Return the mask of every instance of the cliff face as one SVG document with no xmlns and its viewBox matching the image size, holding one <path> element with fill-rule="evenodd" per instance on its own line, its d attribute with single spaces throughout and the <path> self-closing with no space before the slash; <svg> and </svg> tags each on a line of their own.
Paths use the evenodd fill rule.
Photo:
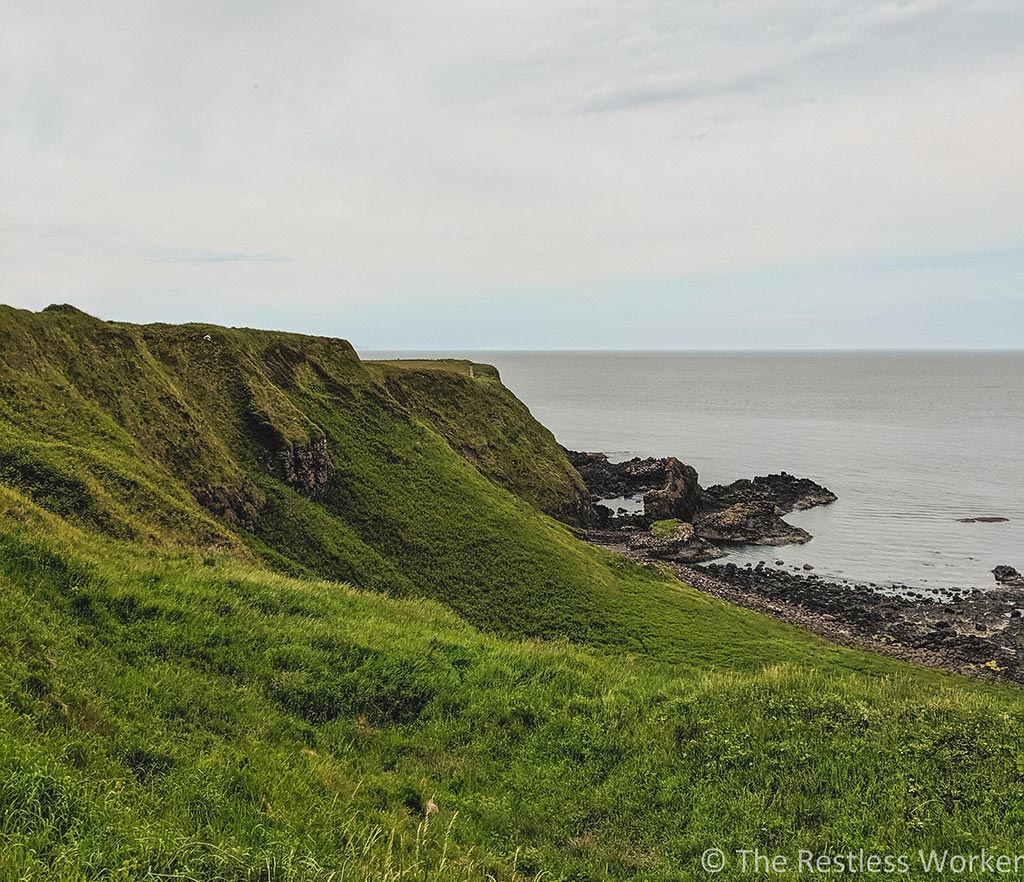
<svg viewBox="0 0 1024 882">
<path fill-rule="evenodd" d="M 575 559 L 582 553 L 539 513 L 582 522 L 590 513 L 586 489 L 552 437 L 487 366 L 445 363 L 411 365 L 364 364 L 345 340 L 203 325 L 134 325 L 104 322 L 67 306 L 33 313 L 0 306 L 0 482 L 72 523 L 122 539 L 161 545 L 227 548 L 244 557 L 257 556 L 288 572 L 313 573 L 381 590 L 437 596 L 476 622 L 502 627 L 525 615 L 527 630 L 546 627 L 533 609 L 543 607 L 563 621 L 594 627 L 578 597 L 612 578 Z M 509 575 L 529 559 L 531 579 L 509 586 Z M 533 589 L 554 584 L 566 589 L 554 602 Z M 506 610 L 486 600 L 501 594 Z"/>
</svg>

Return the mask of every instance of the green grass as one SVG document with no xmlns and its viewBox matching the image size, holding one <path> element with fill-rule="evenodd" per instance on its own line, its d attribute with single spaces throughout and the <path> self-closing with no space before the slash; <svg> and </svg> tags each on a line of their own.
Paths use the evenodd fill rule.
<svg viewBox="0 0 1024 882">
<path fill-rule="evenodd" d="M 407 359 L 371 360 L 363 363 L 372 366 L 377 365 L 387 368 L 405 371 L 428 371 L 433 372 L 442 371 L 479 379 L 499 379 L 498 371 L 491 365 L 473 362 L 465 359 L 440 358 L 438 359 Z"/>
<path fill-rule="evenodd" d="M 844 648 L 694 591 L 658 567 L 643 568 L 582 543 L 538 509 L 531 487 L 545 468 L 573 480 L 559 449 L 494 377 L 426 367 L 363 365 L 343 341 L 206 326 L 112 326 L 66 308 L 35 315 L 0 307 L 0 878 L 27 879 L 688 879 L 701 877 L 699 855 L 710 846 L 772 850 L 1014 850 L 1024 830 L 1024 704 L 1016 689 L 974 682 Z M 305 496 L 275 474 L 276 455 L 326 438 L 335 474 L 324 492 Z M 192 491 L 212 486 L 246 500 L 256 514 L 245 524 L 200 508 Z"/>
<path fill-rule="evenodd" d="M 683 522 L 678 519 L 667 519 L 656 521 L 651 524 L 650 530 L 653 535 L 667 538 L 677 535 L 680 531 Z"/>
<path fill-rule="evenodd" d="M 471 462 L 484 475 L 549 514 L 568 520 L 576 520 L 589 495 L 580 477 L 568 462 L 553 435 L 533 419 L 529 411 L 500 381 L 496 370 L 491 366 L 457 360 L 421 361 L 366 362 L 368 369 L 379 374 L 390 393 L 411 413 L 443 437 L 455 451 Z"/>
<path fill-rule="evenodd" d="M 1024 709 L 1016 693 L 839 651 L 768 621 L 761 637 L 803 648 L 803 661 L 765 664 L 762 647 L 676 665 L 554 643 L 506 640 L 480 632 L 431 601 L 391 599 L 326 582 L 293 580 L 223 555 L 139 553 L 113 540 L 96 541 L 54 523 L 44 533 L 6 521 L 0 536 L 0 649 L 7 661 L 0 674 L 0 877 L 243 879 L 362 879 L 607 878 L 694 879 L 703 848 L 813 849 L 1016 848 L 1024 818 Z M 735 611 L 717 604 L 679 640 L 684 644 L 730 620 Z"/>
</svg>

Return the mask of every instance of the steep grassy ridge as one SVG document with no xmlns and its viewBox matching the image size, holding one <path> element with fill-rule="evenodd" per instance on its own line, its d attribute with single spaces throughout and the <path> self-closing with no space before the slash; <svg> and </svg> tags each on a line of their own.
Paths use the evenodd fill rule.
<svg viewBox="0 0 1024 882">
<path fill-rule="evenodd" d="M 536 422 L 527 409 L 502 383 L 494 367 L 459 360 L 445 359 L 434 362 L 407 360 L 366 363 L 367 367 L 381 372 L 387 388 L 410 412 L 433 428 L 485 475 L 547 513 L 564 520 L 577 520 L 588 503 L 589 495 L 583 481 L 568 461 L 551 432 Z"/>
<path fill-rule="evenodd" d="M 399 594 L 419 593 L 439 597 L 478 623 L 519 632 L 588 634 L 616 630 L 601 611 L 601 593 L 617 591 L 618 579 L 598 556 L 570 541 L 562 528 L 539 517 L 530 505 L 495 487 L 390 395 L 379 372 L 366 370 L 344 342 L 233 328 L 109 325 L 66 307 L 36 314 L 4 309 L 0 314 L 0 426 L 0 475 L 51 509 L 117 537 L 190 544 L 246 544 L 258 555 L 289 572 L 321 575 Z M 565 487 L 578 480 L 549 436 L 498 383 L 481 376 L 481 397 L 500 404 L 495 431 L 506 417 L 515 421 L 516 440 L 487 455 L 487 468 L 516 485 L 516 469 L 561 474 Z M 465 451 L 480 433 L 470 424 L 467 443 L 460 443 L 449 426 L 449 437 Z M 507 572 L 521 570 L 522 591 L 508 585 Z M 546 491 L 553 506 L 557 491 Z"/>
<path fill-rule="evenodd" d="M 691 879 L 705 847 L 821 850 L 1014 849 L 1024 830 L 1024 704 L 1016 690 L 970 682 L 827 644 L 801 631 L 701 595 L 656 569 L 643 569 L 582 543 L 524 499 L 540 469 L 561 469 L 543 434 L 527 437 L 529 418 L 492 379 L 441 366 L 460 386 L 451 386 L 425 368 L 367 366 L 341 341 L 235 329 L 105 324 L 66 307 L 36 315 L 0 307 L 0 879 Z M 515 460 L 530 450 L 547 461 L 519 474 Z M 454 413 L 469 410 L 464 438 Z M 486 425 L 509 428 L 488 441 Z M 429 402 L 432 383 L 447 406 Z"/>
<path fill-rule="evenodd" d="M 682 663 L 728 657 L 776 626 L 739 611 L 721 619 L 715 629 L 696 628 L 712 602 L 656 570 L 645 571 L 573 539 L 565 528 L 487 478 L 413 411 L 425 409 L 431 382 L 439 389 L 432 417 L 459 447 L 482 445 L 484 426 L 512 423 L 515 431 L 492 445 L 485 471 L 531 476 L 508 483 L 527 485 L 543 470 L 569 469 L 546 429 L 529 438 L 530 417 L 491 376 L 470 379 L 450 370 L 405 372 L 365 366 L 343 341 L 268 332 L 200 326 L 135 326 L 104 323 L 67 307 L 36 314 L 7 309 L 0 312 L 0 479 L 71 522 L 119 538 L 161 544 L 239 549 L 291 575 L 326 577 L 401 596 L 425 596 L 439 600 L 476 625 L 513 636 L 566 637 L 578 642 L 627 649 Z M 737 653 L 752 664 L 801 659 L 802 645 L 764 638 L 758 651 Z M 466 440 L 458 437 L 458 414 L 467 409 Z M 417 405 L 401 404 L 386 386 L 390 385 Z M 451 391 L 445 378 L 475 385 Z"/>
</svg>

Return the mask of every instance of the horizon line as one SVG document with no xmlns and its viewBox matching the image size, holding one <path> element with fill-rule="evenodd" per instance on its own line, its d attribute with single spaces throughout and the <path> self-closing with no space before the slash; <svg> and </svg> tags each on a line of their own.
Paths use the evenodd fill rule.
<svg viewBox="0 0 1024 882">
<path fill-rule="evenodd" d="M 797 354 L 801 353 L 812 354 L 932 353 L 939 354 L 961 353 L 1008 354 L 1024 353 L 1024 347 L 1013 348 L 997 347 L 990 348 L 974 347 L 889 347 L 867 348 L 784 348 L 762 349 L 742 348 L 724 349 L 702 348 L 676 349 L 648 348 L 623 349 L 615 348 L 564 348 L 558 349 L 536 348 L 471 348 L 461 347 L 439 348 L 395 347 L 362 347 L 354 344 L 357 353 L 415 353 L 422 354 L 471 353 L 574 354 Z"/>
</svg>

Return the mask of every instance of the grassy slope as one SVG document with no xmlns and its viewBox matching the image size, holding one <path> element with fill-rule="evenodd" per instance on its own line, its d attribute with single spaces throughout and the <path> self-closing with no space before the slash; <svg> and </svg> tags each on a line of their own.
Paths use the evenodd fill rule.
<svg viewBox="0 0 1024 882">
<path fill-rule="evenodd" d="M 526 407 L 503 385 L 493 367 L 462 360 L 444 359 L 433 362 L 406 360 L 365 363 L 369 369 L 380 372 L 388 389 L 409 411 L 432 427 L 485 475 L 547 513 L 565 519 L 572 519 L 589 495 L 577 472 L 569 463 L 551 432 L 536 422 Z"/>
<path fill-rule="evenodd" d="M 123 543 L 86 537 L 0 490 L 0 615 L 5 623 L 0 640 L 0 878 L 139 878 L 150 872 L 191 879 L 314 879 L 344 869 L 344 878 L 460 879 L 524 878 L 694 878 L 705 847 L 785 849 L 1015 848 L 1024 825 L 1024 710 L 1017 694 L 881 661 L 866 675 L 857 653 L 834 654 L 796 631 L 770 626 L 761 638 L 800 647 L 804 662 L 764 665 L 762 648 L 680 666 L 563 645 L 503 640 L 477 631 L 432 602 L 392 599 L 328 583 L 287 579 L 223 554 L 140 552 Z M 729 619 L 735 611 L 713 604 L 706 620 Z M 423 827 L 429 800 L 440 809 Z"/>
<path fill-rule="evenodd" d="M 0 585 L 0 879 L 37 876 L 137 878 L 148 869 L 189 878 L 328 878 L 316 868 L 348 866 L 346 878 L 558 877 L 691 878 L 704 847 L 1010 847 L 1021 834 L 1024 787 L 1020 695 L 832 646 L 797 630 L 705 597 L 655 571 L 644 571 L 577 542 L 561 527 L 489 481 L 403 408 L 340 342 L 225 329 L 109 326 L 70 311 L 32 315 L 3 309 L 0 314 Z M 325 497 L 310 501 L 270 476 L 262 437 L 327 438 L 338 473 Z M 200 510 L 188 489 L 197 483 L 250 484 L 265 506 L 253 529 L 243 531 Z M 389 598 L 315 580 L 316 573 L 403 595 L 435 597 L 495 635 L 478 631 L 429 600 Z M 521 636 L 571 638 L 578 646 L 522 641 Z M 424 830 L 428 799 L 441 807 Z M 271 574 L 259 559 L 298 576 Z"/>
<path fill-rule="evenodd" d="M 194 326 L 113 326 L 65 308 L 37 314 L 3 309 L 0 324 L 0 479 L 77 524 L 116 537 L 161 545 L 240 548 L 292 575 L 327 577 L 401 596 L 424 596 L 440 600 L 475 625 L 512 636 L 565 637 L 581 643 L 640 651 L 671 662 L 715 661 L 754 641 L 760 646 L 750 664 L 800 659 L 801 646 L 767 640 L 775 626 L 766 620 L 738 612 L 702 628 L 711 601 L 657 571 L 641 569 L 575 540 L 563 526 L 541 515 L 527 502 L 489 481 L 440 436 L 410 415 L 384 387 L 377 370 L 367 370 L 342 341 L 257 331 Z M 267 467 L 274 445 L 326 437 L 336 473 L 323 497 L 309 500 L 271 475 Z M 232 529 L 198 507 L 189 488 L 210 484 L 250 488 L 264 506 L 250 529 Z"/>
</svg>

